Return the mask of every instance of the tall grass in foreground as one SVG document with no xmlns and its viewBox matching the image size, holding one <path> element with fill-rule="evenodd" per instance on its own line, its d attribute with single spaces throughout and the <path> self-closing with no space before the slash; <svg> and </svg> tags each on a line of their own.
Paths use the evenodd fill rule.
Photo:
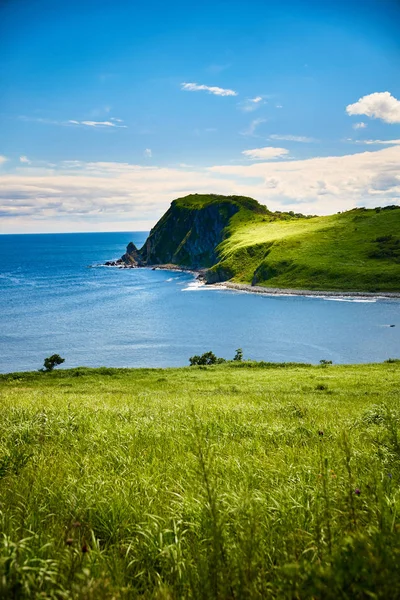
<svg viewBox="0 0 400 600">
<path fill-rule="evenodd" d="M 0 377 L 0 598 L 110 599 L 115 598 L 237 598 L 400 598 L 400 510 L 399 363 L 394 363 L 364 366 L 263 368 L 245 364 L 168 370 L 80 370 L 41 374 L 18 374 Z"/>
</svg>

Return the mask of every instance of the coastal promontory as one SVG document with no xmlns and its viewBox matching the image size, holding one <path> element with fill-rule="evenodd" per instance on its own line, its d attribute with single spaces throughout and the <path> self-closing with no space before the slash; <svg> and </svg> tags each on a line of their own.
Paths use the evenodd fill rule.
<svg viewBox="0 0 400 600">
<path fill-rule="evenodd" d="M 215 194 L 193 194 L 175 200 L 151 231 L 143 247 L 139 249 L 131 242 L 127 247 L 125 254 L 116 262 L 121 266 L 154 267 L 167 266 L 201 271 L 206 284 L 227 281 L 251 286 L 288 289 L 379 292 L 400 292 L 400 207 L 395 205 L 370 209 L 358 208 L 328 216 L 316 216 L 290 212 L 272 211 L 252 198 L 239 196 L 223 196 Z"/>
<path fill-rule="evenodd" d="M 269 214 L 267 208 L 253 199 L 248 197 L 193 194 L 173 201 L 170 207 L 151 231 L 143 247 L 139 250 L 132 242 L 128 245 L 125 253 L 120 259 L 126 266 L 146 266 L 173 265 L 195 270 L 200 269 L 209 269 L 219 262 L 219 246 L 230 234 L 230 226 L 240 221 L 250 222 L 254 216 L 261 216 Z M 238 217 L 233 221 L 234 216 Z"/>
</svg>

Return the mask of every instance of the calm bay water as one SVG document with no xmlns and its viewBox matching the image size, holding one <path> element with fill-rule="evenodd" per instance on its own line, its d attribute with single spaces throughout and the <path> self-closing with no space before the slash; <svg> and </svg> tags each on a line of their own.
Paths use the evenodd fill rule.
<svg viewBox="0 0 400 600">
<path fill-rule="evenodd" d="M 130 240 L 140 247 L 146 238 L 146 233 L 109 233 L 0 236 L 0 372 L 39 369 L 47 355 L 58 353 L 66 358 L 65 367 L 84 366 L 146 367 L 177 366 L 188 364 L 188 357 L 212 349 L 216 354 L 228 358 L 233 356 L 236 348 L 242 347 L 246 358 L 271 361 L 299 361 L 316 363 L 322 358 L 338 363 L 382 361 L 390 357 L 400 357 L 400 302 L 388 300 L 369 301 L 296 297 L 270 297 L 199 286 L 190 274 L 143 269 L 123 270 L 102 267 L 92 268 L 87 267 L 120 256 Z"/>
</svg>

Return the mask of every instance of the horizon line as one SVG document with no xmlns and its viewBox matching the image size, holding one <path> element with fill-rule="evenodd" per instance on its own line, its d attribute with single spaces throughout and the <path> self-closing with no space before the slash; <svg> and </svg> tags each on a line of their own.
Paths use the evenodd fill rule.
<svg viewBox="0 0 400 600">
<path fill-rule="evenodd" d="M 151 229 L 147 229 L 143 230 L 125 230 L 103 231 L 65 231 L 43 232 L 0 232 L 0 236 L 15 235 L 61 235 L 65 234 L 69 235 L 76 234 L 87 234 L 110 233 L 148 233 Z"/>
</svg>

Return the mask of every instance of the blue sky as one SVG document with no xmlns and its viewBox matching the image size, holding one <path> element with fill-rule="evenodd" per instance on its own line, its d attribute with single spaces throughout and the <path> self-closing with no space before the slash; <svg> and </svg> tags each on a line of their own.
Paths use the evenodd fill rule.
<svg viewBox="0 0 400 600">
<path fill-rule="evenodd" d="M 371 206 L 400 203 L 400 35 L 400 3 L 395 0 L 302 1 L 298 0 L 205 1 L 200 3 L 170 2 L 75 1 L 13 0 L 0 4 L 0 46 L 3 58 L 0 65 L 0 232 L 14 232 L 148 229 L 159 218 L 174 197 L 193 192 L 239 193 L 254 196 L 271 208 L 325 214 L 359 205 Z"/>
</svg>

